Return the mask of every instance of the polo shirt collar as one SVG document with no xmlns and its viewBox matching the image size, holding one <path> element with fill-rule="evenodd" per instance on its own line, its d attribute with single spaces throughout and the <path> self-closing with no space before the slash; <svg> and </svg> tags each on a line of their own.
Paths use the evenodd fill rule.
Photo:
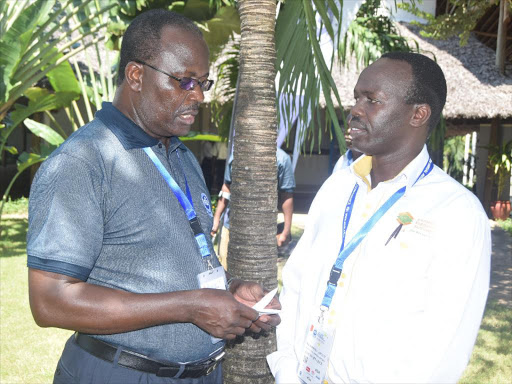
<svg viewBox="0 0 512 384">
<path fill-rule="evenodd" d="M 426 145 L 424 145 L 422 151 L 394 178 L 385 182 L 395 182 L 405 177 L 407 190 L 415 183 L 415 182 L 423 171 L 430 157 Z M 369 180 L 369 176 L 372 168 L 372 157 L 370 156 L 363 155 L 351 164 L 350 168 L 352 173 L 363 180 L 368 187 L 368 191 L 372 188 Z"/>
<path fill-rule="evenodd" d="M 102 109 L 96 112 L 95 116 L 107 126 L 118 139 L 126 150 L 148 147 L 152 147 L 156 145 L 161 141 L 149 135 L 141 128 L 109 102 L 102 102 Z M 178 138 L 173 136 L 170 143 L 169 152 L 173 151 L 180 146 L 183 147 L 183 143 Z"/>
</svg>

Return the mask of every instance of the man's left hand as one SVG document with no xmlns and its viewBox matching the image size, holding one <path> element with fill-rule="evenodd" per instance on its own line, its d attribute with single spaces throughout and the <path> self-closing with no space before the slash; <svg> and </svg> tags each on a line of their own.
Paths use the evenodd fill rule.
<svg viewBox="0 0 512 384">
<path fill-rule="evenodd" d="M 260 284 L 253 282 L 236 279 L 231 284 L 229 289 L 237 301 L 250 307 L 253 307 L 267 293 Z M 252 325 L 249 330 L 255 333 L 260 333 L 262 330 L 266 332 L 270 331 L 272 327 L 276 326 L 281 322 L 280 315 L 272 315 L 264 314 L 259 317 Z M 268 309 L 281 309 L 281 305 L 276 295 L 267 306 Z"/>
</svg>

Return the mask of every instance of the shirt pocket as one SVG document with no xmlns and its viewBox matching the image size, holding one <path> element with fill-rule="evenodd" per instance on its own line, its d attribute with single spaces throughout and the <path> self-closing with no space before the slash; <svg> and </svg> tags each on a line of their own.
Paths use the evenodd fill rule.
<svg viewBox="0 0 512 384">
<path fill-rule="evenodd" d="M 378 266 L 382 273 L 385 281 L 380 282 L 385 287 L 383 295 L 391 296 L 392 298 L 381 297 L 390 304 L 390 309 L 399 313 L 416 313 L 425 311 L 427 299 L 429 268 L 433 254 L 432 238 L 429 236 L 425 236 L 408 229 L 404 230 L 402 229 L 396 238 L 392 238 L 384 248 L 379 257 Z"/>
</svg>

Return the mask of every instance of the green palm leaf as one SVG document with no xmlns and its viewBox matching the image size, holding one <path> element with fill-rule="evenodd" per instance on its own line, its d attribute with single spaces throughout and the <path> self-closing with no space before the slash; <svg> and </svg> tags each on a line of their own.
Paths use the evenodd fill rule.
<svg viewBox="0 0 512 384">
<path fill-rule="evenodd" d="M 333 41 L 337 41 L 339 37 L 332 24 L 329 15 L 339 24 L 341 20 L 341 11 L 334 2 L 313 1 L 317 12 L 309 0 L 287 2 L 283 9 L 279 14 L 276 25 L 276 47 L 277 55 L 276 66 L 279 76 L 278 93 L 285 95 L 300 95 L 301 99 L 297 112 L 301 121 L 313 134 L 311 138 L 318 136 L 318 146 L 320 142 L 322 125 L 326 129 L 332 121 L 338 143 L 341 149 L 345 148 L 344 138 L 338 120 L 332 95 L 341 107 L 341 101 L 336 86 L 330 72 L 334 60 L 327 63 L 324 58 L 319 43 L 319 36 L 320 30 L 317 26 L 315 15 L 319 15 L 322 24 Z M 279 119 L 285 119 L 289 127 L 293 124 L 292 117 L 293 102 L 287 98 L 283 104 L 284 110 L 279 111 Z M 320 91 L 324 96 L 327 109 L 327 118 L 325 123 L 321 123 Z M 311 150 L 315 140 L 311 142 Z"/>
</svg>

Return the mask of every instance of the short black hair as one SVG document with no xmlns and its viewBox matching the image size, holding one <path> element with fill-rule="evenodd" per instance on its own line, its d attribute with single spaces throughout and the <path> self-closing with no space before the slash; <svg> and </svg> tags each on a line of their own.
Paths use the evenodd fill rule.
<svg viewBox="0 0 512 384">
<path fill-rule="evenodd" d="M 163 9 L 154 9 L 142 13 L 135 18 L 130 24 L 123 36 L 120 55 L 120 60 L 117 84 L 119 85 L 123 82 L 126 65 L 131 61 L 141 60 L 147 62 L 151 60 L 160 48 L 160 36 L 162 28 L 166 26 L 173 26 L 178 27 L 193 33 L 202 38 L 202 34 L 199 28 L 188 18 L 180 14 Z"/>
<path fill-rule="evenodd" d="M 446 79 L 442 70 L 436 62 L 424 55 L 410 52 L 390 52 L 385 54 L 380 57 L 395 60 L 406 61 L 412 67 L 412 79 L 408 90 L 407 90 L 405 103 L 410 104 L 428 104 L 431 109 L 431 116 L 429 122 L 429 135 L 437 125 L 439 121 L 446 101 L 447 91 Z"/>
</svg>

